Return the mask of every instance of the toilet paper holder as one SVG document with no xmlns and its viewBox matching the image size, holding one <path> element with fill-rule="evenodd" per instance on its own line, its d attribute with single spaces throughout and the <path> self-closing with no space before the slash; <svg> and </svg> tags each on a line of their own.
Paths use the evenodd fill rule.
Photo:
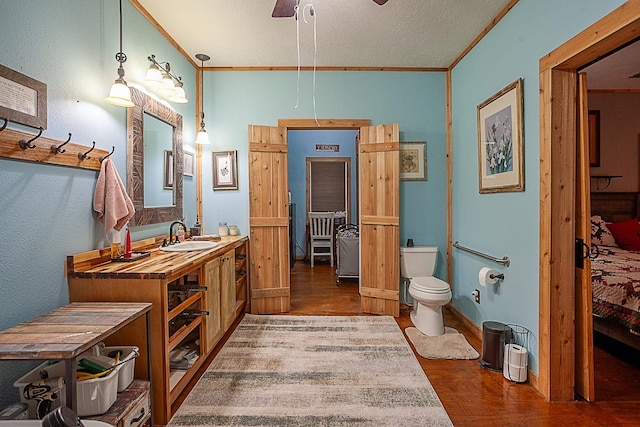
<svg viewBox="0 0 640 427">
<path fill-rule="evenodd" d="M 481 286 L 494 285 L 505 279 L 504 273 L 500 273 L 497 271 L 488 267 L 484 267 L 479 270 L 478 276 L 478 281 Z"/>
<path fill-rule="evenodd" d="M 504 280 L 505 276 L 504 277 L 504 273 L 500 273 L 496 274 L 490 274 L 489 276 L 491 279 Z"/>
</svg>

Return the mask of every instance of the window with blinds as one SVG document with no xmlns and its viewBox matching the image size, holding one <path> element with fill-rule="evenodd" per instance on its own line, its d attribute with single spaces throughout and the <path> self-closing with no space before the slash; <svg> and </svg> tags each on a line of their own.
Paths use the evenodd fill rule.
<svg viewBox="0 0 640 427">
<path fill-rule="evenodd" d="M 349 204 L 349 172 L 350 158 L 307 158 L 307 167 L 308 211 L 347 211 Z"/>
</svg>

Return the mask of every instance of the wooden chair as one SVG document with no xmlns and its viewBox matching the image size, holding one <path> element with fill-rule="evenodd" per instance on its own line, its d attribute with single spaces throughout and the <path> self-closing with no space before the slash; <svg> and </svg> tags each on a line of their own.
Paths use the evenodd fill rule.
<svg viewBox="0 0 640 427">
<path fill-rule="evenodd" d="M 334 212 L 308 212 L 310 229 L 309 237 L 310 243 L 310 257 L 311 267 L 314 268 L 314 256 L 329 256 L 331 268 L 334 266 Z"/>
</svg>

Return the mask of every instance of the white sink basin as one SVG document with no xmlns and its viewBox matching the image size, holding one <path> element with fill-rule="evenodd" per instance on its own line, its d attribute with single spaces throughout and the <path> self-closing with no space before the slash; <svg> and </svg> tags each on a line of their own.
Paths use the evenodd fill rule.
<svg viewBox="0 0 640 427">
<path fill-rule="evenodd" d="M 188 241 L 186 242 L 178 243 L 173 245 L 164 247 L 160 247 L 160 250 L 171 252 L 177 252 L 198 251 L 211 249 L 217 247 L 218 243 L 214 241 Z"/>
</svg>

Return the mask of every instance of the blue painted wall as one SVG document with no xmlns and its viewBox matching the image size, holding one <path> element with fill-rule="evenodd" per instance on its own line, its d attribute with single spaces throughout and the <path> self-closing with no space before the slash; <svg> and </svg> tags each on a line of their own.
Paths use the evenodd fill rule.
<svg viewBox="0 0 640 427">
<path fill-rule="evenodd" d="M 318 72 L 316 79 L 316 111 L 313 107 L 312 72 L 303 72 L 301 77 L 299 103 L 296 95 L 297 73 L 293 71 L 245 72 L 238 71 L 214 71 L 205 73 L 205 112 L 212 145 L 203 147 L 203 203 L 205 232 L 216 230 L 219 221 L 238 224 L 243 234 L 248 231 L 248 175 L 247 158 L 248 124 L 276 126 L 279 119 L 296 118 L 371 119 L 371 124 L 399 123 L 400 141 L 427 141 L 427 157 L 428 181 L 400 182 L 401 222 L 401 241 L 406 241 L 407 236 L 413 237 L 416 244 L 430 244 L 444 248 L 446 236 L 446 131 L 445 74 L 441 72 Z M 239 191 L 212 191 L 211 154 L 212 150 L 238 150 Z M 442 256 L 438 275 L 444 274 L 444 256 Z"/>
<path fill-rule="evenodd" d="M 470 293 L 477 285 L 477 272 L 484 263 L 466 254 L 454 251 L 454 306 L 479 326 L 486 319 L 522 324 L 532 330 L 531 342 L 536 343 L 538 303 L 538 216 L 539 178 L 538 59 L 624 2 L 620 0 L 523 0 L 453 69 L 453 240 L 497 256 L 510 255 L 513 265 L 504 271 L 507 279 L 497 288 L 483 288 L 483 303 L 479 306 L 470 301 Z M 428 182 L 401 182 L 401 243 L 411 236 L 417 245 L 428 244 L 444 248 L 446 235 L 446 107 L 444 73 L 358 72 L 317 72 L 316 109 L 313 108 L 312 72 L 301 73 L 299 105 L 296 109 L 296 71 L 268 72 L 215 71 L 205 73 L 205 107 L 207 128 L 214 144 L 203 149 L 203 200 L 205 232 L 215 233 L 219 220 L 238 225 L 244 235 L 248 229 L 247 124 L 276 125 L 279 118 L 367 118 L 374 124 L 399 123 L 401 141 L 427 141 Z M 89 144 L 93 139 L 100 148 L 117 148 L 112 157 L 123 179 L 126 175 L 126 111 L 103 102 L 116 75 L 118 42 L 118 10 L 116 1 L 88 0 L 46 1 L 3 0 L 0 15 L 0 63 L 47 84 L 49 121 L 45 135 L 63 140 L 72 131 L 74 142 Z M 91 206 L 97 172 L 0 159 L 0 292 L 0 328 L 10 327 L 69 302 L 63 266 L 67 255 L 104 246 L 104 229 L 96 220 Z M 524 79 L 525 121 L 525 192 L 478 195 L 476 106 L 519 77 Z M 125 79 L 141 85 L 148 67 L 147 55 L 154 54 L 182 76 L 190 104 L 172 106 L 184 117 L 183 141 L 186 151 L 195 152 L 195 70 L 128 2 L 124 2 L 124 51 L 128 56 Z M 238 150 L 238 191 L 212 191 L 211 152 L 215 150 Z M 0 406 L 19 399 L 11 384 L 32 365 L 4 361 L 0 366 Z M 184 209 L 189 225 L 195 220 L 195 177 L 184 177 Z M 134 240 L 165 233 L 168 224 L 132 228 Z M 533 346 L 532 369 L 537 372 L 537 349 Z M 435 274 L 444 277 L 444 255 Z"/>
<path fill-rule="evenodd" d="M 70 131 L 73 142 L 90 146 L 94 140 L 97 147 L 108 150 L 115 147 L 112 157 L 122 179 L 126 180 L 126 109 L 103 102 L 117 74 L 118 64 L 114 56 L 119 51 L 118 2 L 97 0 L 39 1 L 3 0 L 0 10 L 0 64 L 47 84 L 48 126 L 43 135 L 64 141 Z M 65 167 L 22 162 L 0 158 L 0 310 L 0 330 L 28 320 L 68 303 L 68 289 L 63 267 L 68 255 L 106 246 L 104 226 L 95 219 L 92 199 L 98 172 Z M 123 50 L 127 55 L 125 79 L 131 84 L 142 83 L 149 65 L 146 57 L 153 53 L 161 60 L 170 62 L 174 71 L 182 77 L 190 104 L 171 104 L 183 117 L 185 150 L 194 152 L 195 126 L 195 68 L 126 0 L 123 4 Z M 0 367 L 0 407 L 19 398 L 13 384 L 32 364 L 20 362 L 1 362 Z M 195 219 L 195 181 L 185 176 L 184 191 L 185 213 Z M 167 233 L 168 223 L 155 226 L 132 227 L 133 240 Z M 32 129 L 10 123 L 10 127 L 36 133 Z"/>
<path fill-rule="evenodd" d="M 553 0 L 521 0 L 496 27 L 456 66 L 452 73 L 453 105 L 453 241 L 496 257 L 510 256 L 512 266 L 505 268 L 464 252 L 454 249 L 453 258 L 453 305 L 479 327 L 486 319 L 522 325 L 530 330 L 530 368 L 537 373 L 539 246 L 539 59 L 624 2 L 619 0 L 567 0 L 560 2 Z M 525 192 L 479 194 L 478 183 L 477 106 L 518 78 L 523 78 L 524 116 L 524 158 Z M 483 287 L 479 286 L 478 273 L 483 266 L 489 266 L 505 274 L 505 280 L 498 285 Z M 481 292 L 481 305 L 475 304 L 471 293 L 477 287 Z"/>
<path fill-rule="evenodd" d="M 357 223 L 356 212 L 356 178 L 357 174 L 355 150 L 355 139 L 358 131 L 334 130 L 330 131 L 318 130 L 293 130 L 288 132 L 288 175 L 289 187 L 292 197 L 292 202 L 296 204 L 296 252 L 299 257 L 306 253 L 305 245 L 306 209 L 307 192 L 306 185 L 306 158 L 311 157 L 346 157 L 351 159 L 351 190 L 350 217 L 346 223 Z M 339 152 L 315 152 L 315 144 L 334 144 L 339 145 Z"/>
</svg>

